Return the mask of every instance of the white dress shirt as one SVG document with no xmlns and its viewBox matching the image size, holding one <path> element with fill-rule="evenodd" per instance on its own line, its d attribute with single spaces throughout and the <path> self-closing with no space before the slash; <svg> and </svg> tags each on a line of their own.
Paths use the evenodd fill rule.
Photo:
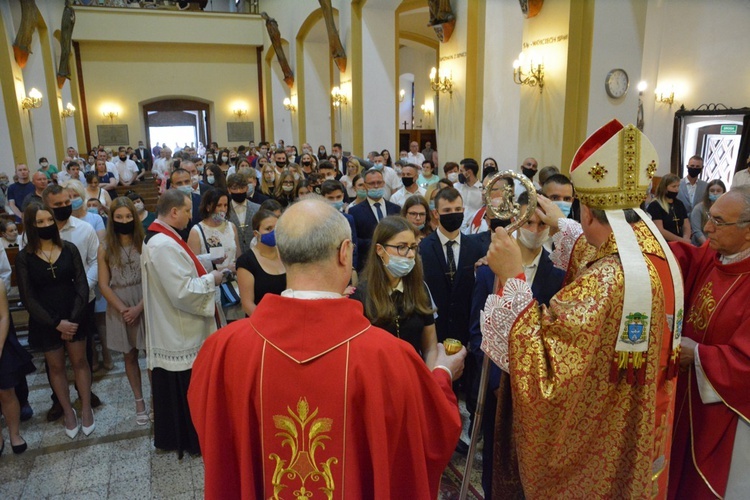
<svg viewBox="0 0 750 500">
<path fill-rule="evenodd" d="M 412 154 L 410 150 L 407 154 L 407 161 L 420 167 L 421 167 L 424 162 L 425 162 L 425 158 L 423 154 L 420 152 L 415 153 L 417 154 Z"/>
<path fill-rule="evenodd" d="M 77 248 L 81 256 L 86 274 L 89 287 L 89 302 L 95 299 L 95 288 L 98 282 L 98 271 L 97 254 L 99 243 L 95 230 L 90 224 L 73 216 L 71 216 L 66 223 L 60 230 L 60 238 L 74 244 Z"/>
<path fill-rule="evenodd" d="M 126 159 L 124 162 L 119 160 L 119 158 L 115 165 L 115 168 L 119 177 L 124 183 L 131 182 L 135 179 L 139 172 L 137 165 L 131 159 Z"/>
<path fill-rule="evenodd" d="M 458 269 L 459 265 L 459 260 L 461 240 L 462 234 L 459 232 L 455 239 L 454 238 L 455 243 L 452 248 L 453 248 L 454 258 L 456 269 Z M 443 251 L 446 264 L 447 262 L 447 243 L 449 239 L 442 231 L 439 227 L 436 232 L 437 232 Z"/>
<path fill-rule="evenodd" d="M 391 199 L 389 201 L 403 207 L 406 200 L 411 196 L 416 195 L 420 195 L 424 197 L 426 193 L 425 189 L 420 187 L 413 193 L 407 191 L 405 187 L 403 187 L 391 195 Z"/>
<path fill-rule="evenodd" d="M 387 216 L 385 198 L 378 200 L 373 200 L 368 197 L 367 200 L 373 213 L 375 217 L 378 222 L 381 220 L 378 216 L 377 207 L 375 207 L 375 203 L 380 203 L 380 209 L 382 213 L 382 218 L 388 217 Z"/>
<path fill-rule="evenodd" d="M 392 194 L 400 189 L 403 185 L 401 179 L 393 168 L 389 167 L 384 167 L 382 171 L 385 183 L 385 193 L 384 197 L 386 200 L 390 200 Z"/>
</svg>

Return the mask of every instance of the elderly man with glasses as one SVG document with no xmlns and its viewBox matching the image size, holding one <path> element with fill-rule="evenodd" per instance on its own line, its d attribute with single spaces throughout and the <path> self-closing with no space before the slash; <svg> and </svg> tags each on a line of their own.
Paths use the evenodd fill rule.
<svg viewBox="0 0 750 500">
<path fill-rule="evenodd" d="M 746 498 L 750 497 L 750 415 L 750 334 L 750 310 L 745 306 L 750 293 L 750 186 L 740 186 L 723 195 L 711 207 L 703 230 L 709 242 L 698 248 L 677 242 L 671 245 L 681 265 L 685 283 L 686 310 L 680 356 L 681 371 L 677 388 L 676 416 L 669 489 L 669 498 Z"/>
</svg>

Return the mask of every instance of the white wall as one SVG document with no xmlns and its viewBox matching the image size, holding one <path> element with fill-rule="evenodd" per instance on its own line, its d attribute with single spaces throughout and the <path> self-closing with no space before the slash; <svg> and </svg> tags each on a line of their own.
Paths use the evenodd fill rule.
<svg viewBox="0 0 750 500">
<path fill-rule="evenodd" d="M 493 157 L 501 169 L 517 169 L 521 159 L 517 157 L 517 151 L 520 105 L 520 87 L 512 82 L 512 61 L 517 57 L 521 47 L 522 23 L 518 22 L 519 7 L 514 2 L 496 2 L 488 1 L 486 7 L 486 21 L 485 30 L 486 44 L 484 66 L 484 108 L 482 128 L 482 160 L 487 157 Z"/>
<path fill-rule="evenodd" d="M 750 4 L 743 0 L 727 0 L 720 2 L 703 2 L 695 0 L 650 0 L 648 6 L 643 61 L 643 74 L 650 87 L 645 96 L 646 110 L 644 131 L 656 147 L 660 160 L 658 176 L 668 172 L 671 152 L 672 126 L 675 111 L 683 104 L 689 110 L 707 103 L 724 103 L 727 107 L 738 108 L 750 105 L 750 65 L 746 64 L 750 57 L 750 45 L 744 35 L 750 25 Z M 674 84 L 676 89 L 675 103 L 670 107 L 665 104 L 655 103 L 653 90 L 656 86 Z"/>
<path fill-rule="evenodd" d="M 363 130 L 364 146 L 362 155 L 369 151 L 387 149 L 394 151 L 395 145 L 394 127 L 397 127 L 397 117 L 396 112 L 398 75 L 395 61 L 396 49 L 394 11 L 399 2 L 383 2 L 373 6 L 368 2 L 362 10 L 363 23 L 362 36 L 362 57 L 364 65 L 363 76 Z"/>
<path fill-rule="evenodd" d="M 594 28 L 587 126 L 587 135 L 591 134 L 612 119 L 617 119 L 625 125 L 636 123 L 638 100 L 637 84 L 642 79 L 642 52 L 646 18 L 646 4 L 641 0 L 621 0 L 617 1 L 600 1 L 595 4 Z M 616 68 L 624 69 L 629 76 L 630 86 L 626 95 L 619 99 L 613 99 L 606 94 L 604 82 L 609 71 Z M 653 97 L 653 82 L 649 82 L 650 88 L 649 96 Z"/>
<path fill-rule="evenodd" d="M 306 142 L 313 144 L 331 144 L 331 110 L 330 90 L 332 86 L 330 79 L 328 61 L 330 57 L 328 43 L 304 42 L 305 83 L 306 122 Z M 297 144 L 299 150 L 302 145 Z"/>
</svg>

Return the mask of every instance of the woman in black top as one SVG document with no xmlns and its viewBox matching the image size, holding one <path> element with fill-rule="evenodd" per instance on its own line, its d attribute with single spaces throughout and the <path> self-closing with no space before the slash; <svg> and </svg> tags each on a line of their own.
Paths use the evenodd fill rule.
<svg viewBox="0 0 750 500">
<path fill-rule="evenodd" d="M 423 274 L 418 249 L 416 228 L 403 217 L 390 216 L 381 220 L 374 232 L 366 266 L 363 273 L 364 278 L 351 297 L 363 303 L 365 315 L 375 325 L 410 343 L 425 361 L 429 368 L 433 367 L 437 353 L 437 339 L 434 321 L 434 313 L 428 289 L 423 280 Z"/>
<path fill-rule="evenodd" d="M 32 357 L 17 339 L 12 319 L 10 314 L 6 292 L 4 286 L 0 286 L 0 403 L 8 430 L 9 438 L 14 454 L 22 453 L 28 448 L 20 433 L 20 405 L 15 390 L 16 386 L 25 381 L 25 375 L 34 372 L 36 368 L 32 362 Z M 4 448 L 4 440 L 0 434 L 0 455 Z"/>
<path fill-rule="evenodd" d="M 277 251 L 275 239 L 275 227 L 278 217 L 275 213 L 261 208 L 253 217 L 252 223 L 256 244 L 236 260 L 237 277 L 242 307 L 245 313 L 250 317 L 265 294 L 270 293 L 280 295 L 282 291 L 286 289 L 286 276 L 285 269 Z"/>
<path fill-rule="evenodd" d="M 66 434 L 72 439 L 77 435 L 79 429 L 78 418 L 71 404 L 65 366 L 65 350 L 70 358 L 82 407 L 81 423 L 84 434 L 89 435 L 94 429 L 94 418 L 91 406 L 91 372 L 86 356 L 86 329 L 79 328 L 88 300 L 89 289 L 82 259 L 75 245 L 61 240 L 58 229 L 52 214 L 37 204 L 32 204 L 24 211 L 24 226 L 26 230 L 27 245 L 18 255 L 16 259 L 20 297 L 29 314 L 29 344 L 44 353 L 49 372 L 50 383 L 63 409 Z"/>
<path fill-rule="evenodd" d="M 680 241 L 691 245 L 691 227 L 689 221 L 689 215 L 683 203 L 677 199 L 680 185 L 680 178 L 673 174 L 666 174 L 661 180 L 656 190 L 655 199 L 649 204 L 647 211 L 661 233 L 667 241 Z"/>
</svg>

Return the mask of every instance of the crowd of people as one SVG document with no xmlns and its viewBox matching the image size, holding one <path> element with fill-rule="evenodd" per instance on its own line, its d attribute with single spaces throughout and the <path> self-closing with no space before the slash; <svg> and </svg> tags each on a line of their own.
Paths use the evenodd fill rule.
<svg viewBox="0 0 750 500">
<path fill-rule="evenodd" d="M 739 448 L 750 436 L 742 377 L 748 370 L 747 313 L 740 306 L 719 321 L 712 314 L 750 286 L 750 194 L 739 171 L 730 192 L 721 180 L 704 180 L 702 157 L 689 158 L 684 179 L 667 173 L 651 191 L 656 155 L 644 145 L 635 185 L 617 184 L 623 157 L 605 157 L 617 182 L 593 165 L 598 153 L 578 158 L 568 175 L 529 156 L 516 169 L 534 184 L 535 194 L 508 178 L 494 183 L 489 198 L 500 205 L 508 192 L 522 212 L 537 193 L 540 207 L 510 236 L 485 204 L 489 178 L 503 168 L 492 158 L 437 164 L 437 150 L 412 143 L 394 159 L 388 150 L 346 156 L 341 145 L 296 148 L 281 141 L 230 147 L 122 147 L 115 152 L 99 147 L 82 158 L 70 147 L 60 169 L 42 157 L 32 175 L 27 165 L 16 165 L 14 183 L 0 182 L 8 216 L 0 225 L 2 248 L 19 250 L 15 262 L 20 299 L 29 314 L 29 346 L 43 353 L 54 403 L 46 419 L 62 421 L 70 439 L 95 432 L 95 408 L 103 402 L 92 390 L 92 372 L 99 364 L 95 340 L 101 341 L 102 367 L 112 369 L 110 350 L 122 353 L 137 425 L 154 425 L 155 448 L 205 455 L 207 497 L 268 495 L 269 488 L 286 488 L 295 472 L 281 464 L 284 444 L 273 437 L 280 429 L 292 441 L 311 421 L 318 434 L 331 432 L 328 469 L 312 459 L 306 466 L 328 482 L 392 497 L 407 491 L 434 499 L 439 476 L 454 451 L 465 453 L 470 445 L 460 434 L 457 398 L 464 399 L 473 423 L 482 389 L 483 487 L 487 498 L 592 493 L 632 496 L 676 491 L 749 492 L 750 487 L 738 468 L 750 460 Z M 34 368 L 15 336 L 5 289 L 0 297 L 0 402 L 14 453 L 25 451 L 19 421 L 30 414 L 24 377 Z M 119 197 L 117 187 L 156 182 L 160 195 L 154 212 L 134 189 Z M 685 431 L 686 418 L 712 419 L 724 429 L 702 435 Z M 582 434 L 596 438 L 615 430 L 631 437 L 584 444 L 577 432 L 595 420 Z M 65 353 L 73 369 L 82 414 L 71 404 Z M 613 200 L 629 189 L 639 193 L 617 204 L 591 194 L 607 187 Z M 492 361 L 487 387 L 480 388 L 480 372 L 486 353 Z M 469 349 L 449 355 L 442 346 L 447 339 L 456 339 Z M 350 432 L 360 433 L 356 452 L 345 451 L 342 442 Z M 145 351 L 150 391 L 144 390 L 138 358 Z M 366 458 L 362 453 L 379 437 L 384 448 Z M 600 450 L 607 460 L 587 459 L 588 450 Z M 686 393 L 693 394 L 687 409 L 678 398 Z M 346 453 L 348 466 L 331 471 Z M 610 459 L 624 467 L 598 467 Z M 721 447 L 721 466 L 711 450 Z M 611 136 L 632 133 L 620 127 Z"/>
</svg>

